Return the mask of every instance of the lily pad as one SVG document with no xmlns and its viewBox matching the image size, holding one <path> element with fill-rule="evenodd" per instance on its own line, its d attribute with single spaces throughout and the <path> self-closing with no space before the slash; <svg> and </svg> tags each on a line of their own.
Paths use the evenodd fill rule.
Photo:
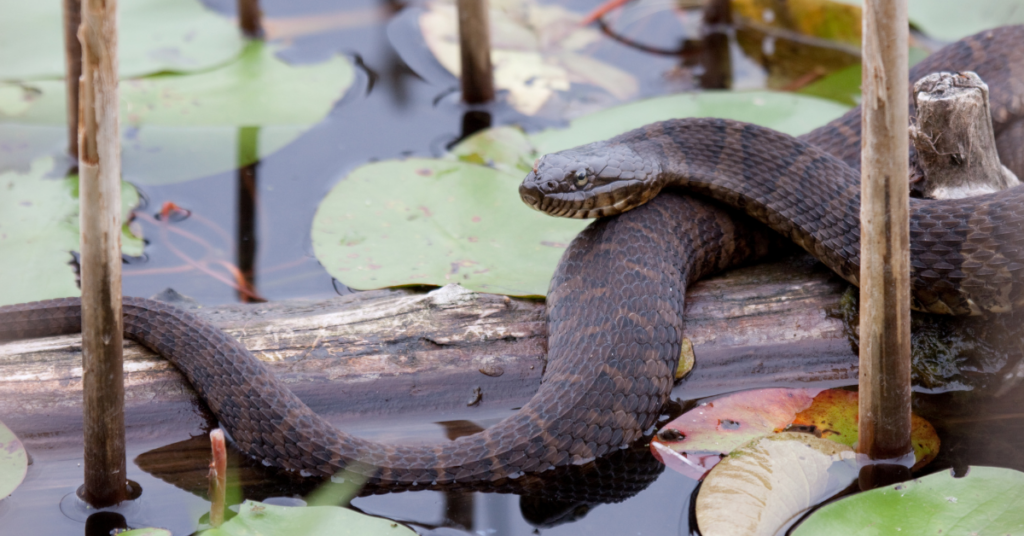
<svg viewBox="0 0 1024 536">
<path fill-rule="evenodd" d="M 901 534 L 982 534 L 1000 535 L 1024 533 L 1024 473 L 1010 469 L 990 467 L 970 467 L 966 476 L 956 479 L 949 470 L 918 479 L 857 494 L 824 506 L 810 516 L 795 529 L 794 536 L 805 536 L 825 534 L 840 534 L 854 536 Z"/>
<path fill-rule="evenodd" d="M 159 528 L 140 528 L 118 533 L 119 536 L 172 536 L 171 531 Z"/>
<path fill-rule="evenodd" d="M 967 4 L 959 0 L 908 0 L 907 7 L 910 22 L 924 33 L 932 37 L 943 40 L 954 41 L 987 29 L 1005 25 L 1024 23 L 1024 0 L 977 0 Z M 836 0 L 841 3 L 862 6 L 864 0 Z"/>
<path fill-rule="evenodd" d="M 858 436 L 857 416 L 859 411 L 857 393 L 840 389 L 796 389 L 775 388 L 739 392 L 700 405 L 665 425 L 651 441 L 651 452 L 668 467 L 694 479 L 700 479 L 727 454 L 752 439 L 784 430 L 799 430 L 852 447 L 856 444 Z M 912 439 L 916 460 L 914 470 L 922 468 L 939 454 L 940 441 L 931 423 L 916 415 L 912 415 Z"/>
<path fill-rule="evenodd" d="M 858 468 L 853 450 L 843 445 L 809 435 L 789 432 L 760 438 L 735 451 L 711 471 L 700 488 L 696 502 L 696 516 L 699 529 L 704 536 L 744 535 L 749 536 L 770 536 L 781 533 L 811 507 L 843 490 L 857 478 Z M 832 532 L 817 532 L 813 534 L 849 534 L 842 531 Z"/>
<path fill-rule="evenodd" d="M 859 405 L 857 392 L 838 389 L 830 389 L 817 394 L 810 406 L 795 416 L 792 425 L 813 432 L 821 437 L 854 447 L 858 438 L 858 421 Z M 915 414 L 911 414 L 911 435 L 916 461 L 911 470 L 920 470 L 937 456 L 940 446 L 940 440 L 933 426 L 926 420 Z"/>
<path fill-rule="evenodd" d="M 198 0 L 133 0 L 119 3 L 118 48 L 120 78 L 126 78 L 161 72 L 191 72 L 205 70 L 227 62 L 242 50 L 244 42 L 234 21 L 209 11 Z M 64 59 L 62 1 L 47 1 L 0 0 L 0 80 L 63 79 L 65 68 Z"/>
<path fill-rule="evenodd" d="M 636 95 L 640 87 L 633 75 L 585 54 L 584 48 L 601 39 L 600 31 L 580 24 L 583 16 L 556 5 L 543 5 L 534 1 L 501 0 L 489 2 L 491 56 L 495 88 L 509 91 L 508 101 L 516 109 L 525 115 L 534 115 L 567 93 L 573 83 L 582 83 L 602 88 L 613 100 L 626 100 Z M 455 76 L 460 76 L 461 63 L 456 9 L 454 3 L 435 0 L 428 3 L 418 22 L 425 42 L 441 65 Z M 410 58 L 415 70 L 416 58 Z M 413 50 L 404 54 L 410 56 Z"/>
<path fill-rule="evenodd" d="M 333 506 L 285 507 L 251 501 L 246 501 L 240 505 L 238 514 L 218 528 L 210 529 L 201 533 L 205 536 L 250 536 L 255 535 L 276 536 L 416 536 L 415 532 L 401 524 L 386 519 L 374 517 L 347 509 Z"/>
<path fill-rule="evenodd" d="M 522 176 L 507 174 L 490 168 L 456 161 L 411 159 L 376 163 L 360 167 L 339 184 L 322 201 L 313 220 L 312 238 L 315 254 L 327 271 L 350 287 L 362 289 L 415 284 L 442 285 L 454 282 L 473 290 L 513 295 L 544 296 L 554 269 L 564 249 L 587 222 L 553 217 L 534 211 L 519 200 L 518 189 Z"/>
<path fill-rule="evenodd" d="M 539 154 L 543 154 L 605 139 L 652 122 L 673 118 L 692 117 L 715 117 L 745 121 L 774 129 L 792 135 L 803 134 L 844 114 L 850 107 L 831 101 L 787 93 L 764 91 L 739 92 L 710 91 L 699 93 L 687 93 L 643 100 L 612 108 L 573 120 L 569 128 L 548 130 L 532 135 L 530 139 Z"/>
<path fill-rule="evenodd" d="M 19 486 L 26 476 L 28 461 L 27 454 L 23 445 L 10 429 L 0 421 L 0 500 L 6 498 Z"/>
<path fill-rule="evenodd" d="M 738 392 L 700 405 L 665 425 L 651 441 L 651 452 L 667 466 L 691 478 L 700 479 L 727 454 L 742 445 L 754 439 L 783 430 L 791 423 L 798 412 L 810 407 L 815 396 L 822 389 L 796 389 L 775 388 Z"/>
<path fill-rule="evenodd" d="M 79 208 L 77 176 L 58 178 L 47 178 L 55 166 L 52 158 L 43 158 L 33 162 L 28 173 L 10 172 L 0 174 L 0 188 L 4 193 L 0 198 L 0 280 L 10 282 L 0 287 L 0 305 L 20 303 L 38 300 L 79 295 L 72 266 L 71 252 L 79 250 Z M 122 235 L 122 250 L 126 255 L 141 256 L 143 241 L 131 234 L 125 225 Z M 134 187 L 122 181 L 122 219 L 126 218 L 129 211 L 138 204 L 139 196 Z"/>
<path fill-rule="evenodd" d="M 239 163 L 235 150 L 240 127 L 259 127 L 259 158 L 285 145 L 326 116 L 354 79 L 353 67 L 345 57 L 336 56 L 317 64 L 292 66 L 275 57 L 276 46 L 253 41 L 236 60 L 216 69 L 192 75 L 164 75 L 121 81 L 121 97 L 123 176 L 127 180 L 148 185 L 186 180 L 235 168 Z M 14 142 L 26 131 L 38 139 L 40 126 L 49 125 L 58 148 L 65 135 L 65 87 L 62 81 L 46 80 L 28 83 L 0 85 L 0 145 Z M 34 146 L 46 147 L 37 141 Z"/>
</svg>

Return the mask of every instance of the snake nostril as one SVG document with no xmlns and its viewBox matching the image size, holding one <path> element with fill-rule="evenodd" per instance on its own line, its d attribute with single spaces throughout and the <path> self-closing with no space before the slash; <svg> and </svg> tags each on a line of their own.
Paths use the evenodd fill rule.
<svg viewBox="0 0 1024 536">
<path fill-rule="evenodd" d="M 550 191 L 554 191 L 555 190 L 557 186 L 557 182 L 553 180 L 549 180 L 544 185 L 546 189 Z"/>
</svg>

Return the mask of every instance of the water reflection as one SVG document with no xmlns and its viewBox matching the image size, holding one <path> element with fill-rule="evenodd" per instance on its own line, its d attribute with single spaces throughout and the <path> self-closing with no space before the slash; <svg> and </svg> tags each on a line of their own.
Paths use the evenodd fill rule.
<svg viewBox="0 0 1024 536">
<path fill-rule="evenodd" d="M 237 266 L 240 273 L 238 283 L 240 288 L 237 293 L 239 301 L 246 303 L 266 301 L 258 297 L 255 285 L 255 269 L 257 246 L 257 233 L 256 216 L 258 203 L 257 198 L 258 141 L 259 127 L 248 126 L 239 128 L 238 137 L 238 156 L 239 167 L 237 171 L 237 209 L 236 244 Z"/>
</svg>

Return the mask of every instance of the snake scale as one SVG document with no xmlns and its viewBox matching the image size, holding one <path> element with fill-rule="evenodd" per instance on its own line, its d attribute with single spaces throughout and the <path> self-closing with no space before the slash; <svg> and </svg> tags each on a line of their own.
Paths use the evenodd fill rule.
<svg viewBox="0 0 1024 536">
<path fill-rule="evenodd" d="M 860 115 L 857 109 L 800 139 L 725 120 L 679 120 L 653 124 L 603 143 L 546 156 L 520 189 L 524 199 L 539 208 L 560 215 L 599 216 L 649 200 L 637 209 L 592 223 L 568 247 L 553 278 L 548 297 L 549 360 L 538 392 L 520 411 L 482 432 L 434 445 L 394 445 L 371 442 L 339 431 L 315 414 L 237 341 L 193 315 L 158 301 L 124 298 L 125 335 L 169 359 L 181 370 L 243 452 L 265 464 L 318 478 L 345 470 L 365 475 L 368 483 L 398 490 L 457 484 L 524 482 L 553 469 L 580 465 L 618 451 L 651 430 L 669 394 L 680 349 L 685 288 L 699 278 L 768 253 L 777 238 L 751 219 L 719 205 L 728 204 L 762 221 L 810 251 L 847 279 L 856 280 L 859 230 L 857 193 Z M 1022 188 L 954 203 L 915 202 L 913 241 L 915 304 L 922 309 L 958 313 L 1006 308 L 1020 303 Z M 1021 175 L 1014 139 L 1019 141 L 1024 75 L 1024 27 L 1007 27 L 969 37 L 932 55 L 912 70 L 911 80 L 937 70 L 974 70 L 989 83 L 997 137 L 1005 164 Z M 79 332 L 80 304 L 76 297 L 0 307 L 0 341 Z M 671 193 L 651 199 L 668 179 L 719 201 Z M 597 193 L 588 201 L 578 194 L 585 189 Z M 608 210 L 589 203 L 610 201 Z M 656 187 L 643 186 L 641 179 L 652 179 Z M 612 183 L 627 187 L 612 194 Z M 573 213 L 569 206 L 588 208 Z"/>
</svg>

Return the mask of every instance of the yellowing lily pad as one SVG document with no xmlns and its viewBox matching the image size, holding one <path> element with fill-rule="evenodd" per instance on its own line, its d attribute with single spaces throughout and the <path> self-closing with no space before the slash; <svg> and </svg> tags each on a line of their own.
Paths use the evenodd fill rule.
<svg viewBox="0 0 1024 536">
<path fill-rule="evenodd" d="M 556 218 L 532 210 L 519 200 L 518 187 L 522 178 L 482 166 L 454 161 L 411 159 L 370 164 L 357 169 L 326 196 L 314 217 L 312 235 L 315 254 L 327 271 L 350 287 L 362 289 L 414 284 L 441 285 L 454 282 L 473 290 L 514 295 L 544 295 L 558 259 L 573 237 L 586 225 L 585 221 Z"/>
<path fill-rule="evenodd" d="M 736 450 L 711 471 L 701 486 L 696 502 L 696 520 L 702 536 L 771 536 L 785 533 L 785 529 L 811 507 L 843 490 L 857 478 L 858 468 L 853 450 L 846 446 L 806 434 L 788 432 L 759 438 Z M 816 534 L 848 534 L 841 532 L 821 532 Z"/>
<path fill-rule="evenodd" d="M 28 461 L 27 454 L 22 443 L 7 426 L 0 422 L 0 501 L 10 495 L 20 484 L 24 479 L 27 471 Z"/>
<path fill-rule="evenodd" d="M 219 527 L 202 532 L 203 536 L 253 536 L 257 535 L 274 536 L 294 535 L 304 536 L 416 536 L 414 532 L 404 525 L 385 519 L 371 516 L 340 507 L 328 506 L 286 507 L 250 501 L 246 501 L 239 506 L 239 514 Z"/>
<path fill-rule="evenodd" d="M 71 262 L 73 258 L 71 252 L 79 250 L 79 208 L 77 175 L 64 178 L 50 178 L 46 175 L 53 170 L 54 162 L 48 157 L 33 162 L 30 172 L 24 173 L 14 172 L 0 173 L 0 248 L 0 280 L 8 282 L 0 287 L 0 305 L 20 303 L 38 300 L 79 295 Z M 137 256 L 142 254 L 142 240 L 129 232 L 126 225 L 122 237 L 122 250 L 126 255 Z M 122 219 L 126 218 L 129 211 L 138 204 L 138 193 L 132 185 L 122 182 Z"/>
<path fill-rule="evenodd" d="M 251 162 L 239 163 L 236 153 L 238 132 L 241 127 L 260 127 L 257 157 L 265 156 L 285 145 L 326 116 L 354 79 L 353 67 L 345 57 L 336 56 L 317 64 L 292 66 L 275 57 L 276 46 L 256 41 L 250 43 L 239 57 L 225 65 L 209 71 L 190 75 L 163 75 L 122 81 L 120 85 L 123 175 L 126 180 L 147 184 L 164 183 L 191 179 L 231 169 Z M 57 79 L 33 82 L 0 84 L 0 143 L 14 143 L 26 132 L 38 138 L 40 126 L 49 126 L 53 139 L 62 141 L 65 134 L 65 85 Z"/>
<path fill-rule="evenodd" d="M 1024 22 L 1024 0 L 978 0 L 967 4 L 958 0 L 906 0 L 907 16 L 910 20 L 910 24 L 932 37 L 946 41 L 954 41 L 991 28 L 1008 25 L 1018 25 Z M 813 23 L 826 24 L 824 19 L 815 18 L 814 12 L 837 13 L 844 11 L 842 4 L 854 6 L 863 6 L 863 0 L 797 0 L 786 4 L 801 4 L 801 8 L 810 14 L 801 17 L 807 19 L 800 25 L 810 28 L 806 31 L 812 35 L 816 32 L 810 29 Z M 741 3 L 755 4 L 759 3 L 778 4 L 778 1 L 754 0 L 741 0 Z M 775 8 L 772 13 L 785 13 L 781 9 Z M 861 34 L 858 23 L 855 27 L 857 35 Z M 827 31 L 834 31 L 829 26 Z"/>
<path fill-rule="evenodd" d="M 118 3 L 118 44 L 119 74 L 122 78 L 135 77 L 160 72 L 193 72 L 209 69 L 233 59 L 242 49 L 245 43 L 234 21 L 209 11 L 198 0 L 132 0 Z M 65 70 L 63 40 L 63 3 L 59 1 L 0 0 L 0 80 L 63 79 Z"/>
<path fill-rule="evenodd" d="M 947 471 L 853 495 L 824 506 L 806 519 L 793 532 L 793 536 L 814 536 L 826 534 L 839 534 L 853 536 L 915 534 L 1015 535 L 1024 533 L 1024 473 L 1010 469 L 991 467 L 970 467 L 965 476 L 957 478 Z"/>
<path fill-rule="evenodd" d="M 854 447 L 858 437 L 858 392 L 832 389 L 820 392 L 808 408 L 797 414 L 791 425 L 813 432 L 821 437 Z M 912 413 L 912 428 L 911 435 L 916 462 L 911 470 L 917 470 L 925 466 L 937 456 L 940 446 L 940 440 L 933 426 L 926 420 Z"/>
</svg>

